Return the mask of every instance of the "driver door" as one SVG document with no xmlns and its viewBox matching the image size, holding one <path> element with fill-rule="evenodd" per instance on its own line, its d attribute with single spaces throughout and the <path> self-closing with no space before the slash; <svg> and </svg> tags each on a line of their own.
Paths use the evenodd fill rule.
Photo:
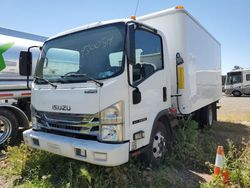
<svg viewBox="0 0 250 188">
<path fill-rule="evenodd" d="M 163 47 L 162 40 L 161 36 L 155 33 L 148 30 L 142 29 L 135 29 L 135 45 L 136 61 L 135 65 L 130 66 L 131 83 L 138 88 L 141 95 L 141 101 L 137 104 L 133 104 L 133 94 L 134 88 L 130 87 L 129 91 L 130 103 L 130 122 L 131 132 L 130 136 L 132 141 L 134 133 L 142 131 L 144 132 L 145 138 L 134 141 L 131 146 L 132 150 L 139 148 L 149 143 L 151 131 L 154 121 L 158 113 L 170 105 L 170 100 L 168 97 L 168 91 L 167 84 L 168 86 L 166 72 L 164 68 Z"/>
</svg>

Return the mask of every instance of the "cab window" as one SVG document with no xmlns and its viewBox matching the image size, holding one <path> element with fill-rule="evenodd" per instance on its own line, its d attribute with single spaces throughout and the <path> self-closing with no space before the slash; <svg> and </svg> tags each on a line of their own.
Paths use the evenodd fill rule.
<svg viewBox="0 0 250 188">
<path fill-rule="evenodd" d="M 246 74 L 246 81 L 250 81 L 250 74 Z"/>
<path fill-rule="evenodd" d="M 227 74 L 227 84 L 233 84 L 242 83 L 242 72 L 231 72 Z"/>
<path fill-rule="evenodd" d="M 141 29 L 137 29 L 135 32 L 135 38 L 136 62 L 134 66 L 133 67 L 133 82 L 134 84 L 138 84 L 152 75 L 157 71 L 163 69 L 163 67 L 162 40 L 160 36 L 156 34 L 146 30 Z"/>
</svg>

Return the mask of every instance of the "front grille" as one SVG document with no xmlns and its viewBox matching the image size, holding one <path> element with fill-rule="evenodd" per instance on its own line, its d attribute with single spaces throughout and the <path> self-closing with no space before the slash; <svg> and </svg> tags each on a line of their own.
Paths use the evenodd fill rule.
<svg viewBox="0 0 250 188">
<path fill-rule="evenodd" d="M 88 123 L 90 121 L 94 118 L 96 118 L 93 120 L 99 121 L 98 114 L 75 114 L 61 113 L 45 112 L 38 111 L 37 114 L 40 116 L 45 116 L 47 120 L 48 119 L 57 120 L 67 122 L 84 122 Z"/>
<path fill-rule="evenodd" d="M 48 112 L 38 112 L 37 114 L 38 118 L 38 122 L 43 129 L 70 133 L 77 134 L 86 134 L 91 135 L 98 136 L 99 130 L 99 118 L 94 114 L 92 115 L 74 114 L 54 113 Z"/>
<path fill-rule="evenodd" d="M 82 128 L 80 127 L 76 127 L 68 125 L 65 125 L 53 123 L 48 123 L 49 125 L 49 127 L 57 128 L 62 129 L 64 129 L 76 131 L 81 131 Z"/>
</svg>

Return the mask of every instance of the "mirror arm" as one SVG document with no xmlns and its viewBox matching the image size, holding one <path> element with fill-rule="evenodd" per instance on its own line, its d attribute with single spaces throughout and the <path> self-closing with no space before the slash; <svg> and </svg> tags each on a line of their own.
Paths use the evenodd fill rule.
<svg viewBox="0 0 250 188">
<path fill-rule="evenodd" d="M 129 86 L 135 89 L 134 91 L 133 89 L 133 104 L 138 104 L 141 100 L 141 94 L 139 88 L 131 83 L 130 80 L 130 75 L 129 71 L 130 73 L 129 67 L 129 63 L 127 63 L 127 74 L 128 82 Z M 134 102 L 134 92 L 135 92 L 139 93 L 140 97 L 140 100 L 138 102 Z"/>
<path fill-rule="evenodd" d="M 33 48 L 39 48 L 39 50 L 41 50 L 41 46 L 31 46 L 28 48 L 28 52 L 31 52 L 29 51 Z"/>
<path fill-rule="evenodd" d="M 130 71 L 129 67 L 129 63 L 127 63 L 127 74 L 128 82 L 129 86 L 137 90 L 139 90 L 139 88 L 138 87 L 133 85 L 130 81 L 130 72 L 128 71 Z"/>
</svg>

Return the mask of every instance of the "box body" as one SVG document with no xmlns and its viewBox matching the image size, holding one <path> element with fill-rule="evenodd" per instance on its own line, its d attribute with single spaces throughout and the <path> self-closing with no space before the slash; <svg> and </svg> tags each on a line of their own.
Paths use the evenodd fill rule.
<svg viewBox="0 0 250 188">
<path fill-rule="evenodd" d="M 157 29 L 162 32 L 167 42 L 168 59 L 170 61 L 165 63 L 169 63 L 171 78 L 171 94 L 173 95 L 177 94 L 176 74 L 176 53 L 180 53 L 180 54 L 184 61 L 184 64 L 180 65 L 178 69 L 179 75 L 179 94 L 181 95 L 179 98 L 179 104 L 181 113 L 188 114 L 197 110 L 220 99 L 222 95 L 221 86 L 221 55 L 220 44 L 209 32 L 205 30 L 203 26 L 191 16 L 188 12 L 183 9 L 174 9 L 174 8 L 137 18 L 141 22 Z M 172 107 L 177 107 L 176 101 L 176 97 L 171 97 Z"/>
</svg>

